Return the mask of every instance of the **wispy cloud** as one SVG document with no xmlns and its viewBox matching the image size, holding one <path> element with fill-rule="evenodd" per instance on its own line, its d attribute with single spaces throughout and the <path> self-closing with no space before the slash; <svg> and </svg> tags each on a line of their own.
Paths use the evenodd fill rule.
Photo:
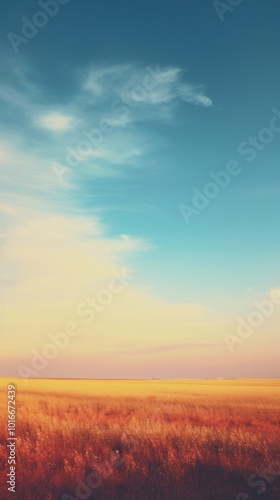
<svg viewBox="0 0 280 500">
<path fill-rule="evenodd" d="M 59 112 L 54 112 L 52 113 L 47 113 L 40 116 L 38 118 L 35 122 L 35 124 L 37 124 L 42 127 L 56 132 L 59 131 L 63 131 L 67 130 L 71 127 L 72 121 L 73 121 L 71 117 Z"/>
<path fill-rule="evenodd" d="M 149 66 L 143 67 L 139 65 L 131 64 L 126 65 L 116 65 L 109 67 L 92 67 L 85 79 L 84 88 L 96 97 L 100 97 L 116 95 L 125 102 L 130 102 L 134 104 L 151 105 L 157 106 L 164 104 L 168 104 L 177 99 L 181 99 L 186 102 L 207 107 L 212 106 L 212 100 L 205 95 L 205 87 L 193 85 L 184 81 L 183 73 L 182 69 L 175 67 L 163 67 L 157 66 L 153 67 Z"/>
<path fill-rule="evenodd" d="M 175 67 L 146 66 L 134 63 L 118 65 L 90 66 L 82 70 L 76 69 L 72 84 L 73 88 L 71 96 L 63 105 L 53 102 L 49 92 L 33 80 L 32 70 L 23 64 L 17 67 L 7 60 L 1 70 L 0 99 L 3 109 L 7 109 L 8 117 L 4 113 L 0 126 L 4 143 L 6 136 L 12 137 L 13 146 L 3 147 L 1 160 L 5 162 L 3 173 L 7 182 L 10 170 L 18 169 L 26 187 L 38 194 L 50 184 L 57 191 L 61 186 L 53 186 L 53 179 L 58 185 L 58 180 L 54 175 L 53 163 L 58 162 L 64 166 L 65 179 L 64 186 L 71 187 L 84 176 L 95 178 L 112 178 L 126 175 L 128 167 L 147 168 L 148 163 L 147 155 L 157 144 L 157 137 L 152 127 L 152 123 L 170 120 L 174 113 L 178 101 L 209 107 L 213 101 L 204 94 L 204 88 L 186 83 L 182 69 Z"/>
<path fill-rule="evenodd" d="M 209 97 L 205 95 L 205 88 L 204 86 L 200 86 L 196 87 L 184 84 L 180 86 L 179 90 L 181 98 L 188 103 L 189 103 L 206 107 L 208 107 L 212 106 L 213 102 Z"/>
</svg>

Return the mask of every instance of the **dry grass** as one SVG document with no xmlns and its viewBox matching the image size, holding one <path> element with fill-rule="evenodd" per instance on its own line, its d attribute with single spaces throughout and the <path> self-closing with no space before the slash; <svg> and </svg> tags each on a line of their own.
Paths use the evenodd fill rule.
<svg viewBox="0 0 280 500">
<path fill-rule="evenodd" d="M 280 381 L 106 381 L 30 381 L 26 387 L 21 380 L 14 380 L 17 390 L 17 493 L 8 495 L 5 484 L 7 471 L 5 386 L 13 381 L 2 379 L 0 383 L 1 392 L 0 443 L 0 500 L 11 498 L 18 500 L 49 500 L 77 498 L 78 480 L 85 482 L 91 479 L 100 484 L 98 488 L 89 488 L 82 499 L 137 500 L 153 499 L 226 500 L 235 499 L 240 492 L 248 492 L 248 498 L 280 499 L 279 477 L 275 477 L 264 493 L 256 496 L 258 488 L 247 485 L 248 477 L 259 469 L 267 471 L 270 463 L 280 459 Z"/>
</svg>

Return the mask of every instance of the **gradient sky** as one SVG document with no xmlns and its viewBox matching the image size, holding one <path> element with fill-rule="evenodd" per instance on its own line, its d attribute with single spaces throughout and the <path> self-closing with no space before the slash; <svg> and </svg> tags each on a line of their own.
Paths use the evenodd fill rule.
<svg viewBox="0 0 280 500">
<path fill-rule="evenodd" d="M 211 1 L 85 1 L 71 0 L 52 17 L 28 39 L 15 39 L 25 34 L 26 17 L 30 22 L 41 9 L 36 1 L 16 1 L 2 6 L 1 24 L 0 111 L 0 169 L 1 336 L 1 376 L 20 375 L 19 366 L 31 367 L 34 351 L 41 353 L 49 341 L 49 335 L 63 330 L 70 320 L 78 324 L 80 333 L 38 372 L 38 376 L 105 377 L 279 377 L 279 334 L 280 304 L 231 354 L 225 342 L 224 333 L 235 334 L 239 320 L 256 310 L 255 301 L 271 300 L 273 292 L 279 289 L 279 220 L 280 190 L 279 157 L 280 132 L 267 132 L 274 115 L 280 127 L 279 1 L 273 0 L 267 3 L 245 0 L 236 8 L 226 11 L 222 22 Z M 223 171 L 231 160 L 237 161 L 242 171 L 199 213 L 190 217 L 188 225 L 180 210 L 181 205 L 192 206 L 195 188 L 202 192 L 211 180 L 210 172 Z M 127 283 L 90 321 L 82 304 L 104 290 L 116 272 L 125 272 Z M 259 134 L 266 139 L 255 147 L 254 160 L 237 148 Z"/>
</svg>

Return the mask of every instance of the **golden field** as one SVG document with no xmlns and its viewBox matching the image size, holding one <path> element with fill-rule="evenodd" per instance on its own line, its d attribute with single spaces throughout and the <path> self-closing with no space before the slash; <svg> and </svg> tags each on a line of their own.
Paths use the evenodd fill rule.
<svg viewBox="0 0 280 500">
<path fill-rule="evenodd" d="M 0 472 L 1 476 L 0 495 L 1 500 L 13 498 L 17 500 L 67 500 L 71 499 L 138 500 L 186 499 L 193 500 L 243 500 L 255 498 L 276 500 L 280 498 L 280 380 L 154 380 L 124 381 L 40 380 L 0 379 L 1 398 L 0 403 Z M 7 492 L 7 384 L 14 384 L 17 391 L 17 447 L 16 494 Z"/>
</svg>

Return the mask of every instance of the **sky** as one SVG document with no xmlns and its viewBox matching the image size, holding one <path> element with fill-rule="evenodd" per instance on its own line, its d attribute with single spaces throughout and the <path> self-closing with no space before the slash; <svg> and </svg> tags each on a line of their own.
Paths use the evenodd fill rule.
<svg viewBox="0 0 280 500">
<path fill-rule="evenodd" d="M 0 182 L 1 336 L 0 375 L 30 377 L 147 378 L 279 377 L 279 321 L 280 317 L 279 214 L 280 196 L 279 153 L 280 135 L 279 2 L 189 0 L 122 1 L 58 0 L 16 1 L 2 6 L 0 52 Z"/>
</svg>

